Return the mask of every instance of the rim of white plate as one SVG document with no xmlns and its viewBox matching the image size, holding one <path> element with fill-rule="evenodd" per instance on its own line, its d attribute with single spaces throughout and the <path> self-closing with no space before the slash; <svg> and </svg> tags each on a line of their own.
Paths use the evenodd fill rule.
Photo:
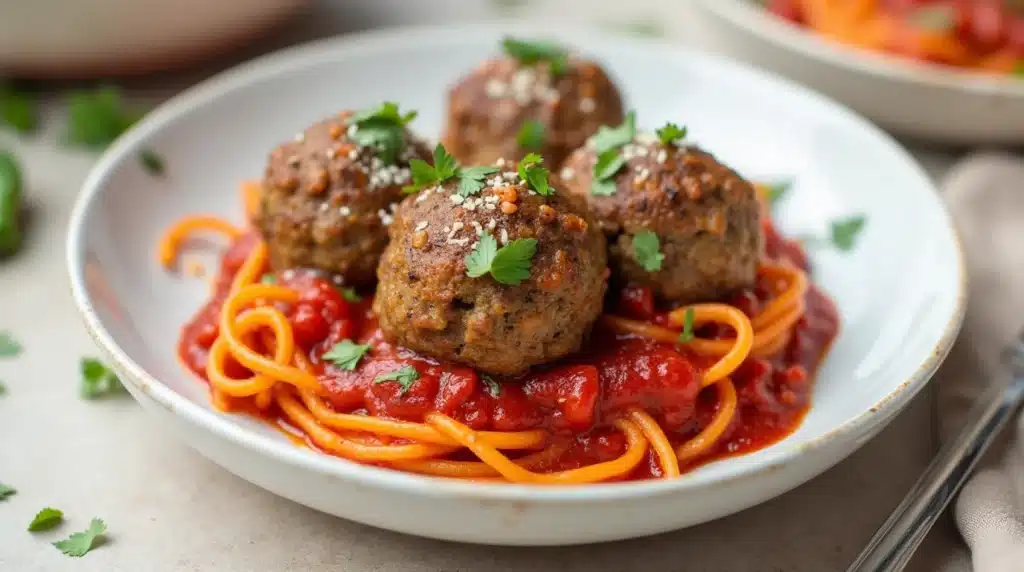
<svg viewBox="0 0 1024 572">
<path fill-rule="evenodd" d="M 935 347 L 910 377 L 867 410 L 821 436 L 799 444 L 778 443 L 775 458 L 752 468 L 737 463 L 723 475 L 708 477 L 697 475 L 668 480 L 590 484 L 575 486 L 476 483 L 430 477 L 366 465 L 318 453 L 264 436 L 230 422 L 221 414 L 182 397 L 146 371 L 117 345 L 96 314 L 85 287 L 84 263 L 86 219 L 110 171 L 151 134 L 189 111 L 241 86 L 311 62 L 330 60 L 397 43 L 415 46 L 423 42 L 461 42 L 455 26 L 416 26 L 373 31 L 315 41 L 265 55 L 217 74 L 165 102 L 112 145 L 97 162 L 84 183 L 70 217 L 67 242 L 67 262 L 73 297 L 90 335 L 133 384 L 155 402 L 186 421 L 280 462 L 369 486 L 432 497 L 468 497 L 487 500 L 554 502 L 604 501 L 644 497 L 756 478 L 842 436 L 858 439 L 899 411 L 928 381 L 952 346 L 963 318 L 966 299 L 966 281 L 962 249 L 948 213 L 942 209 L 957 252 L 958 287 L 956 305 Z M 573 38 L 655 48 L 730 69 L 826 104 L 870 132 L 926 180 L 921 168 L 889 135 L 828 98 L 779 77 L 724 58 L 657 41 L 628 39 L 611 39 L 592 30 L 558 27 L 530 22 L 532 34 L 555 33 L 570 43 Z M 492 33 L 497 37 L 514 29 L 526 29 L 523 21 L 501 20 L 473 24 L 475 31 Z"/>
<path fill-rule="evenodd" d="M 979 96 L 1019 97 L 1024 99 L 1024 79 L 961 70 L 954 67 L 929 64 L 849 46 L 822 38 L 818 34 L 781 20 L 750 0 L 697 0 L 705 10 L 712 12 L 751 33 L 780 45 L 805 57 L 838 67 L 890 80 L 926 85 L 930 87 L 970 93 Z"/>
</svg>

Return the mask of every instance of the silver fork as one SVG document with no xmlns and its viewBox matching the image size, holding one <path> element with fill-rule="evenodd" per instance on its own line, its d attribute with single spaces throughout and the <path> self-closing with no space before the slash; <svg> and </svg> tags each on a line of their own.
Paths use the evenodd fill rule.
<svg viewBox="0 0 1024 572">
<path fill-rule="evenodd" d="M 981 397 L 970 411 L 966 422 L 960 433 L 940 449 L 931 463 L 901 503 L 879 529 L 855 561 L 847 568 L 847 572 L 897 572 L 903 570 L 934 523 L 957 493 L 989 446 L 1004 428 L 1024 401 L 1024 332 L 1014 345 L 1006 349 L 1004 356 L 1009 372 L 1009 383 L 997 383 Z"/>
</svg>

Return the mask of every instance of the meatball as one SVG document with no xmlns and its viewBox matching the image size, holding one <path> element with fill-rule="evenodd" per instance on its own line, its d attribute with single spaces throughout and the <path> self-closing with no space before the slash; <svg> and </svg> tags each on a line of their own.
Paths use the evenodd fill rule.
<svg viewBox="0 0 1024 572">
<path fill-rule="evenodd" d="M 398 122 L 386 127 L 399 137 L 390 151 L 372 144 L 360 144 L 353 112 L 343 112 L 309 127 L 290 141 L 279 146 L 270 154 L 262 187 L 260 206 L 254 218 L 268 246 L 270 265 L 276 270 L 300 267 L 315 268 L 340 275 L 347 284 L 362 286 L 372 284 L 380 255 L 387 243 L 387 226 L 403 196 L 401 187 L 410 182 L 409 159 L 430 157 L 427 149 Z"/>
<path fill-rule="evenodd" d="M 442 140 L 455 157 L 465 164 L 489 164 L 501 157 L 518 160 L 531 151 L 540 154 L 548 165 L 555 168 L 603 124 L 616 124 L 623 120 L 623 109 L 619 91 L 605 72 L 596 63 L 574 58 L 567 59 L 566 64 L 555 68 L 559 73 L 553 73 L 551 63 L 547 61 L 524 63 L 510 56 L 485 62 L 449 90 L 447 122 Z"/>
<path fill-rule="evenodd" d="M 383 333 L 390 340 L 434 358 L 466 364 L 486 373 L 511 375 L 577 351 L 601 312 L 608 274 L 605 239 L 589 215 L 584 202 L 560 190 L 547 197 L 534 192 L 510 167 L 487 177 L 483 190 L 465 197 L 458 193 L 459 181 L 449 181 L 404 200 L 390 229 L 391 241 L 383 254 L 378 271 L 379 284 L 373 306 Z M 466 258 L 483 254 L 488 245 L 512 251 L 534 240 L 535 252 L 528 260 L 528 274 L 520 281 L 494 269 L 508 261 L 500 250 L 490 273 L 480 273 L 480 265 Z"/>
<path fill-rule="evenodd" d="M 661 299 L 675 303 L 720 300 L 739 289 L 753 285 L 763 245 L 760 221 L 760 206 L 753 186 L 710 154 L 695 147 L 663 142 L 650 134 L 642 134 L 617 149 L 626 163 L 613 174 L 604 172 L 596 186 L 594 172 L 598 155 L 594 140 L 570 157 L 559 175 L 571 192 L 588 200 L 602 229 L 608 238 L 610 266 L 616 281 L 646 285 Z M 647 235 L 640 250 L 650 250 L 653 239 L 647 231 L 655 233 L 662 261 L 650 256 L 638 256 L 634 238 L 640 233 Z"/>
</svg>

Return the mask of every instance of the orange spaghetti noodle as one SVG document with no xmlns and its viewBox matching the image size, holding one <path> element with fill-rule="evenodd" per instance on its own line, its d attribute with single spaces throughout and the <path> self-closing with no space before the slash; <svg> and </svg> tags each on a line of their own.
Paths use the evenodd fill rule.
<svg viewBox="0 0 1024 572">
<path fill-rule="evenodd" d="M 621 438 L 624 448 L 617 457 L 573 468 L 551 470 L 572 445 L 571 440 L 553 437 L 547 430 L 481 431 L 439 411 L 427 412 L 421 422 L 390 419 L 359 412 L 344 413 L 335 409 L 327 399 L 315 365 L 299 345 L 285 309 L 299 302 L 299 292 L 286 286 L 259 282 L 267 266 L 267 248 L 262 242 L 256 242 L 231 280 L 217 314 L 215 335 L 204 365 L 215 408 L 228 411 L 243 402 L 260 411 L 275 409 L 318 450 L 354 461 L 377 464 L 404 471 L 449 478 L 492 480 L 536 484 L 579 484 L 627 479 L 649 456 L 663 478 L 673 478 L 713 449 L 734 421 L 738 410 L 737 391 L 731 377 L 750 356 L 776 356 L 790 343 L 795 325 L 806 312 L 807 275 L 801 270 L 784 264 L 763 263 L 758 278 L 769 286 L 771 298 L 752 318 L 734 306 L 721 303 L 703 303 L 678 308 L 669 312 L 666 327 L 605 313 L 600 323 L 611 330 L 679 345 L 714 362 L 700 373 L 699 388 L 713 387 L 718 403 L 709 423 L 684 442 L 674 444 L 655 415 L 634 406 L 607 420 Z M 173 264 L 184 241 L 197 232 L 215 231 L 237 240 L 243 232 L 228 222 L 212 217 L 188 217 L 170 228 L 159 244 L 159 259 L 166 267 Z M 698 337 L 678 342 L 687 311 L 693 310 L 693 328 L 719 323 L 726 335 L 718 337 Z M 254 212 L 259 188 L 251 184 L 243 189 L 247 211 Z M 239 378 L 237 365 L 250 373 Z M 476 460 L 450 457 L 456 453 Z"/>
</svg>

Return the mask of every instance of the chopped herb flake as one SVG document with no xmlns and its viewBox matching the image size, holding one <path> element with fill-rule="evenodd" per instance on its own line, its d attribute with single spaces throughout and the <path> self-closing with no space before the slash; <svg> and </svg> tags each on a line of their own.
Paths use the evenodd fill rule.
<svg viewBox="0 0 1024 572">
<path fill-rule="evenodd" d="M 163 158 L 150 149 L 143 149 L 139 154 L 139 160 L 144 169 L 150 174 L 156 176 L 162 176 L 165 172 L 165 164 Z"/>
<path fill-rule="evenodd" d="M 454 157 L 448 153 L 443 144 L 437 143 L 433 153 L 433 165 L 419 159 L 410 160 L 410 169 L 413 183 L 403 188 L 403 192 L 413 193 L 429 186 L 440 184 L 458 175 L 459 169 L 458 163 Z"/>
<path fill-rule="evenodd" d="M 347 287 L 340 290 L 342 296 L 346 301 L 351 302 L 359 302 L 363 300 L 363 297 L 357 293 L 355 289 L 351 287 Z"/>
<path fill-rule="evenodd" d="M 546 141 L 545 124 L 535 119 L 528 119 L 522 123 L 516 136 L 517 144 L 523 149 L 534 151 L 538 151 L 544 147 Z"/>
<path fill-rule="evenodd" d="M 848 251 L 853 249 L 857 238 L 867 219 L 862 215 L 856 215 L 846 218 L 832 221 L 830 225 L 831 242 L 837 248 L 842 251 Z"/>
<path fill-rule="evenodd" d="M 669 122 L 666 125 L 656 130 L 656 134 L 661 142 L 666 145 L 670 145 L 677 144 L 687 136 L 687 129 L 685 126 L 681 127 L 673 123 Z"/>
<path fill-rule="evenodd" d="M 481 379 L 485 386 L 485 390 L 491 397 L 496 398 L 500 395 L 501 387 L 500 383 L 495 380 L 490 376 L 486 374 L 482 374 Z"/>
<path fill-rule="evenodd" d="M 277 278 L 274 274 L 270 273 L 266 273 L 261 276 L 260 281 L 263 284 L 274 284 L 277 282 Z"/>
<path fill-rule="evenodd" d="M 92 90 L 80 90 L 69 93 L 66 99 L 67 109 L 67 123 L 63 141 L 68 145 L 85 147 L 100 150 L 108 146 L 142 117 L 142 113 L 127 106 L 122 100 L 120 91 L 116 87 L 105 86 Z"/>
<path fill-rule="evenodd" d="M 568 69 L 568 49 L 553 42 L 540 40 L 534 41 L 520 40 L 509 37 L 505 37 L 502 43 L 505 53 L 525 65 L 530 65 L 540 62 L 547 62 L 553 75 L 561 75 Z"/>
<path fill-rule="evenodd" d="M 0 84 L 0 126 L 6 125 L 20 134 L 30 134 L 38 128 L 38 108 L 37 101 L 34 95 L 28 92 L 20 90 L 8 84 Z"/>
<path fill-rule="evenodd" d="M 630 111 L 626 116 L 624 122 L 616 127 L 601 126 L 598 131 L 592 138 L 596 154 L 600 155 L 612 149 L 617 149 L 633 141 L 636 135 L 635 119 L 635 111 Z"/>
<path fill-rule="evenodd" d="M 694 339 L 694 332 L 693 332 L 695 316 L 695 311 L 693 307 L 687 307 L 684 313 L 684 318 L 682 330 L 678 338 L 678 343 L 685 343 Z"/>
<path fill-rule="evenodd" d="M 6 484 L 0 483 L 0 500 L 3 500 L 10 496 L 14 495 L 17 491 L 13 488 Z"/>
<path fill-rule="evenodd" d="M 0 331 L 0 358 L 7 357 L 14 357 L 19 355 L 22 351 L 22 347 L 9 332 L 4 331 Z"/>
<path fill-rule="evenodd" d="M 93 399 L 123 392 L 124 388 L 115 373 L 98 359 L 92 358 L 82 358 L 80 362 L 81 381 L 80 390 L 81 396 L 86 399 Z"/>
<path fill-rule="evenodd" d="M 386 102 L 379 106 L 359 111 L 354 114 L 349 121 L 356 129 L 350 133 L 350 137 L 361 146 L 377 149 L 380 160 L 387 164 L 394 164 L 406 144 L 405 128 L 417 115 L 417 111 L 411 111 L 402 115 L 397 104 L 392 102 Z"/>
<path fill-rule="evenodd" d="M 67 539 L 52 543 L 53 545 L 66 555 L 74 557 L 79 557 L 83 556 L 101 543 L 103 534 L 106 532 L 106 525 L 101 519 L 93 518 L 87 530 L 73 534 Z"/>
<path fill-rule="evenodd" d="M 549 185 L 549 170 L 541 166 L 543 159 L 538 155 L 534 153 L 530 153 L 519 162 L 518 167 L 518 174 L 527 184 L 529 188 L 541 195 L 548 196 L 554 194 L 554 188 Z"/>
<path fill-rule="evenodd" d="M 660 251 L 660 242 L 657 235 L 651 231 L 646 229 L 636 233 L 633 237 L 633 249 L 636 260 L 643 268 L 649 272 L 654 272 L 660 270 L 665 256 Z"/>
<path fill-rule="evenodd" d="M 400 385 L 400 395 L 404 395 L 409 390 L 413 384 L 419 377 L 418 371 L 410 365 L 406 365 L 398 370 L 377 376 L 374 380 L 374 384 L 385 383 L 383 382 L 394 381 Z"/>
<path fill-rule="evenodd" d="M 40 510 L 35 516 L 28 526 L 27 530 L 31 532 L 38 532 L 52 529 L 62 522 L 63 516 L 63 512 L 57 509 L 48 507 Z"/>
<path fill-rule="evenodd" d="M 323 359 L 331 362 L 340 368 L 346 370 L 351 371 L 356 369 L 362 357 L 371 349 L 371 345 L 367 344 L 357 344 L 347 339 L 340 342 L 335 345 L 323 355 Z"/>
</svg>

